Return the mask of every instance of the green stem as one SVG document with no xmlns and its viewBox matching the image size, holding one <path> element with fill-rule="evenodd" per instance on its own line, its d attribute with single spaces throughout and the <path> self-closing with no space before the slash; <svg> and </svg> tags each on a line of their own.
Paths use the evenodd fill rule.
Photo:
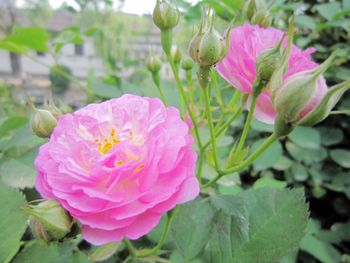
<svg viewBox="0 0 350 263">
<path fill-rule="evenodd" d="M 197 174 L 198 181 L 201 182 L 202 178 L 202 174 L 203 162 L 204 157 L 203 152 L 204 154 L 204 149 L 199 151 L 197 171 L 196 175 Z"/>
<path fill-rule="evenodd" d="M 138 257 L 145 257 L 150 256 L 158 254 L 157 253 L 161 248 L 164 244 L 167 238 L 168 234 L 169 233 L 171 224 L 173 220 L 174 216 L 176 212 L 176 208 L 169 212 L 168 215 L 166 225 L 161 237 L 157 245 L 151 249 L 147 249 L 137 252 L 136 255 Z"/>
<path fill-rule="evenodd" d="M 179 89 L 180 94 L 184 102 L 191 119 L 192 122 L 196 140 L 197 143 L 200 151 L 202 150 L 202 144 L 199 133 L 196 117 L 190 106 L 186 95 L 185 90 L 181 81 L 179 77 L 177 69 L 170 54 L 167 54 L 167 58 L 169 62 L 175 78 L 175 80 Z"/>
<path fill-rule="evenodd" d="M 192 70 L 186 70 L 186 78 L 189 90 L 189 96 L 191 105 L 193 110 L 194 110 L 194 104 L 195 106 L 194 99 L 193 83 L 192 80 Z"/>
<path fill-rule="evenodd" d="M 216 72 L 212 71 L 211 74 L 213 82 L 214 88 L 215 88 L 217 101 L 222 112 L 226 111 L 225 110 L 224 104 L 222 98 L 221 92 L 217 82 Z"/>
<path fill-rule="evenodd" d="M 215 136 L 216 138 L 220 136 L 231 124 L 233 121 L 237 119 L 241 112 L 241 109 L 237 109 L 235 113 L 231 116 L 231 118 L 227 121 L 215 132 Z M 203 150 L 207 148 L 210 144 L 211 140 L 208 140 L 203 146 Z"/>
<path fill-rule="evenodd" d="M 219 120 L 215 126 L 215 130 L 217 133 L 217 131 L 221 126 L 225 119 L 228 114 L 232 114 L 233 111 L 236 115 L 237 112 L 232 109 L 237 108 L 235 107 L 240 97 L 240 92 L 237 90 L 236 90 L 233 95 L 231 99 L 224 110 L 224 111 Z"/>
<path fill-rule="evenodd" d="M 168 104 L 167 102 L 164 94 L 160 84 L 160 80 L 159 73 L 152 73 L 152 77 L 153 81 L 155 84 L 159 92 L 161 99 L 165 105 L 166 107 Z"/>
<path fill-rule="evenodd" d="M 210 105 L 209 88 L 209 83 L 208 81 L 206 88 L 203 89 L 203 93 L 205 102 L 205 107 L 207 115 L 209 128 L 210 132 L 210 138 L 213 151 L 215 168 L 216 168 L 217 171 L 220 171 L 220 166 L 218 154 L 217 150 L 216 139 L 215 133 L 213 120 L 212 117 L 212 113 L 210 109 Z"/>
<path fill-rule="evenodd" d="M 272 133 L 260 146 L 255 152 L 254 152 L 244 161 L 242 163 L 232 167 L 220 173 L 214 178 L 210 181 L 202 186 L 202 188 L 207 188 L 218 180 L 225 175 L 230 174 L 235 172 L 239 172 L 243 170 L 247 167 L 254 161 L 264 152 L 278 139 L 278 136 L 274 133 Z"/>
<path fill-rule="evenodd" d="M 128 249 L 130 253 L 132 256 L 136 256 L 137 252 L 136 248 L 134 248 L 134 247 L 131 242 L 131 241 L 126 238 L 123 240 L 123 241 Z"/>
<path fill-rule="evenodd" d="M 227 105 L 228 110 L 229 109 L 235 106 L 238 102 L 240 98 L 241 94 L 238 90 L 235 90 L 235 91 L 230 101 Z"/>
<path fill-rule="evenodd" d="M 234 153 L 239 154 L 241 151 L 243 147 L 248 134 L 249 129 L 252 121 L 255 108 L 257 101 L 257 97 L 253 96 L 252 97 L 251 103 L 248 115 L 244 126 L 242 134 L 236 149 Z"/>
</svg>

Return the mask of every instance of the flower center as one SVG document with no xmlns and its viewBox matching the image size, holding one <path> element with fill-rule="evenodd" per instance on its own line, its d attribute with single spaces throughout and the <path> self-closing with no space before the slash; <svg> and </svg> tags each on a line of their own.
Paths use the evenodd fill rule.
<svg viewBox="0 0 350 263">
<path fill-rule="evenodd" d="M 120 142 L 120 139 L 117 138 L 115 134 L 115 129 L 112 129 L 110 133 L 109 137 L 102 140 L 98 139 L 94 139 L 96 140 L 94 141 L 98 143 L 98 150 L 102 155 L 107 153 L 110 149 L 118 143 Z"/>
</svg>

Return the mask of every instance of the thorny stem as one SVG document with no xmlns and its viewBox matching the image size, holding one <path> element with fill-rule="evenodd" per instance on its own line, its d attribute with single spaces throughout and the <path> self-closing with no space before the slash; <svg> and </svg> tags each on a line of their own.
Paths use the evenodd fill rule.
<svg viewBox="0 0 350 263">
<path fill-rule="evenodd" d="M 166 224 L 161 237 L 159 241 L 156 246 L 150 249 L 138 250 L 136 249 L 128 239 L 124 239 L 124 242 L 128 249 L 130 253 L 133 257 L 146 257 L 154 255 L 158 254 L 157 253 L 161 248 L 164 244 L 166 240 L 170 230 L 170 227 L 177 209 L 176 208 L 169 212 L 168 211 L 168 215 Z"/>
<path fill-rule="evenodd" d="M 235 152 L 235 154 L 239 154 L 241 151 L 244 145 L 245 141 L 246 140 L 253 116 L 257 101 L 257 97 L 256 96 L 252 96 L 251 103 L 248 115 L 244 126 L 243 131 L 236 149 Z"/>
<path fill-rule="evenodd" d="M 218 180 L 225 175 L 234 173 L 235 172 L 239 172 L 243 170 L 247 167 L 254 161 L 275 142 L 278 138 L 278 136 L 274 133 L 272 133 L 255 152 L 252 153 L 246 160 L 239 164 L 230 168 L 225 170 L 225 171 L 218 173 L 218 175 L 214 178 L 202 186 L 202 189 L 207 188 Z"/>
<path fill-rule="evenodd" d="M 172 69 L 175 80 L 179 89 L 180 94 L 185 103 L 185 105 L 190 116 L 192 122 L 196 140 L 199 147 L 200 152 L 202 148 L 202 144 L 199 134 L 199 132 L 196 117 L 189 104 L 189 102 L 186 95 L 185 90 L 181 81 L 179 77 L 178 72 L 176 66 L 173 61 L 171 54 L 166 54 L 169 62 Z"/>
<path fill-rule="evenodd" d="M 218 154 L 217 149 L 216 141 L 216 137 L 215 133 L 213 120 L 212 117 L 212 113 L 210 109 L 210 104 L 209 89 L 210 83 L 209 80 L 206 86 L 203 90 L 204 99 L 205 103 L 205 107 L 207 115 L 209 128 L 210 132 L 210 137 L 213 153 L 215 167 L 217 171 L 220 171 L 220 166 Z"/>
</svg>

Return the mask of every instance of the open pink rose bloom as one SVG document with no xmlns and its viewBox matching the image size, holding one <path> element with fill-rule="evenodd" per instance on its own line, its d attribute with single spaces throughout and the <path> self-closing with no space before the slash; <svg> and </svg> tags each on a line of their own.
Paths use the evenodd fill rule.
<svg viewBox="0 0 350 263">
<path fill-rule="evenodd" d="M 230 34 L 230 45 L 228 53 L 224 59 L 217 64 L 217 69 L 220 75 L 233 86 L 244 93 L 252 94 L 252 85 L 256 76 L 255 64 L 259 55 L 268 49 L 274 47 L 282 37 L 285 32 L 271 27 L 265 29 L 257 25 L 246 24 L 233 29 Z M 311 55 L 315 50 L 311 48 L 302 51 L 293 44 L 288 65 L 288 69 L 284 76 L 285 80 L 297 73 L 315 68 L 318 64 L 312 61 Z M 261 121 L 273 125 L 276 114 L 268 90 L 266 90 L 259 96 L 254 113 L 255 118 Z M 306 114 L 320 101 L 327 91 L 327 84 L 322 76 L 318 81 L 318 85 L 316 93 L 303 113 Z M 250 98 L 247 103 L 250 104 Z"/>
<path fill-rule="evenodd" d="M 193 199 L 199 194 L 199 185 L 195 175 L 196 154 L 192 149 L 193 139 L 189 133 L 188 125 L 180 118 L 178 110 L 172 107 L 166 108 L 159 99 L 145 98 L 132 95 L 126 95 L 98 104 L 91 104 L 72 114 L 67 114 L 60 117 L 49 141 L 41 147 L 35 163 L 38 173 L 36 188 L 44 198 L 55 199 L 76 219 L 82 224 L 83 237 L 93 244 L 98 245 L 127 238 L 136 239 L 148 233 L 157 225 L 163 213 L 172 209 L 177 205 Z"/>
</svg>

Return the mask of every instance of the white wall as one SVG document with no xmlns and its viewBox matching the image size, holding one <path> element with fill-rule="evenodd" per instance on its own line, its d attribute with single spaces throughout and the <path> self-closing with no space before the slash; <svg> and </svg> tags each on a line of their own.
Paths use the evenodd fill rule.
<svg viewBox="0 0 350 263">
<path fill-rule="evenodd" d="M 86 78 L 90 69 L 94 69 L 96 75 L 102 75 L 104 68 L 102 61 L 99 58 L 95 57 L 95 54 L 92 41 L 86 41 L 83 48 L 84 52 L 83 56 L 75 55 L 75 50 L 74 45 L 70 44 L 63 47 L 60 54 L 58 63 L 68 66 L 72 71 L 73 75 L 79 78 Z M 21 60 L 22 70 L 24 74 L 41 75 L 48 75 L 49 71 L 49 68 L 25 56 L 21 56 Z M 11 67 L 9 53 L 5 51 L 0 51 L 0 73 L 11 74 Z M 29 54 L 44 64 L 51 66 L 55 63 L 51 56 L 46 54 L 42 56 L 37 55 L 37 53 L 33 52 Z"/>
</svg>

